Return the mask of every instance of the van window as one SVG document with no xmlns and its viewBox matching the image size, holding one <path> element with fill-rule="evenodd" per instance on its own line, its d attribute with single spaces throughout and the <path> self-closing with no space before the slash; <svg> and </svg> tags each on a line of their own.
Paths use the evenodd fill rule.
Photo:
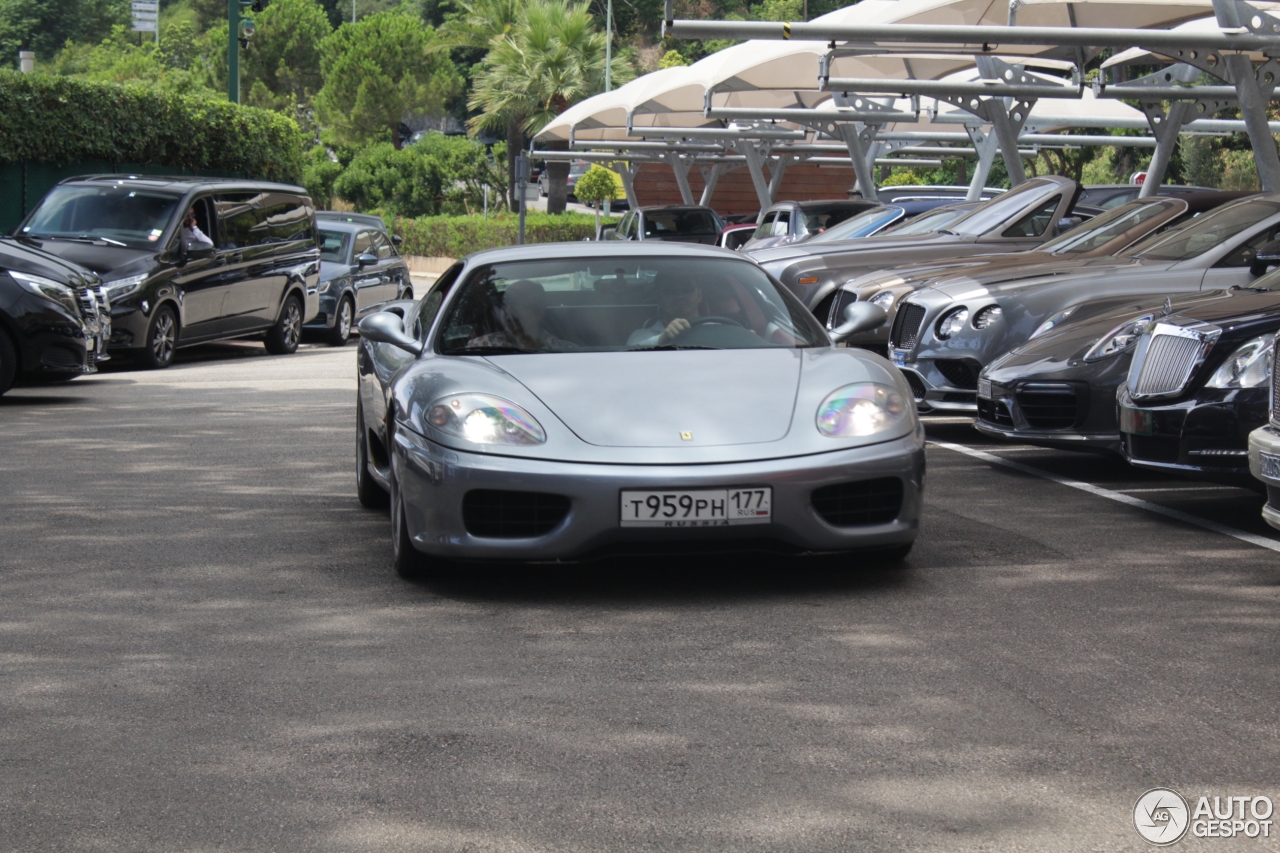
<svg viewBox="0 0 1280 853">
<path fill-rule="evenodd" d="M 226 193 L 218 196 L 215 205 L 218 211 L 219 229 L 219 248 L 226 249 L 243 248 L 299 240 L 315 240 L 312 228 L 312 209 L 300 199 L 276 194 L 250 193 Z"/>
</svg>

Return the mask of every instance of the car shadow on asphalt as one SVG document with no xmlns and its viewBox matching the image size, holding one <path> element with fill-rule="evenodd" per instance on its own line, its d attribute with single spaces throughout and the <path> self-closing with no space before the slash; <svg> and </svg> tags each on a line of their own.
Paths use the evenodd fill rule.
<svg viewBox="0 0 1280 853">
<path fill-rule="evenodd" d="M 88 402 L 85 398 L 70 396 L 58 396 L 39 394 L 9 393 L 0 397 L 0 407 L 10 407 L 54 405 L 82 404 Z M 20 387 L 13 390 L 18 391 L 24 390 Z"/>
<path fill-rule="evenodd" d="M 657 603 L 727 603 L 796 596 L 846 594 L 854 596 L 906 590 L 917 577 L 910 561 L 891 563 L 848 555 L 801 557 L 752 553 L 651 558 L 629 557 L 570 564 L 489 565 L 455 564 L 414 585 L 449 600 L 514 604 L 604 604 L 648 606 Z"/>
</svg>

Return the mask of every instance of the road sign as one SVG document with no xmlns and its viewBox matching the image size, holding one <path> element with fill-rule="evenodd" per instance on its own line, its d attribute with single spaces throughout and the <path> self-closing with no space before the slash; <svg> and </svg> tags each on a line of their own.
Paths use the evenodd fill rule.
<svg viewBox="0 0 1280 853">
<path fill-rule="evenodd" d="M 134 0 L 131 5 L 131 8 L 134 13 L 141 12 L 158 12 L 158 2 L 148 2 L 148 0 Z"/>
<path fill-rule="evenodd" d="M 157 21 L 151 20 L 134 20 L 132 26 L 132 31 L 147 32 L 158 32 Z"/>
<path fill-rule="evenodd" d="M 154 12 L 140 12 L 134 11 L 132 17 L 135 22 L 142 21 L 154 21 L 158 20 L 158 14 Z"/>
</svg>

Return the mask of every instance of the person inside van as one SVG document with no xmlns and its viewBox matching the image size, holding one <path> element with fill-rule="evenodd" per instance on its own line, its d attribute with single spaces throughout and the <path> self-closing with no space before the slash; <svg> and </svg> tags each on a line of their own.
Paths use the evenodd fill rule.
<svg viewBox="0 0 1280 853">
<path fill-rule="evenodd" d="M 180 233 L 180 239 L 187 248 L 213 249 L 213 242 L 198 226 L 194 207 L 187 211 Z"/>
</svg>

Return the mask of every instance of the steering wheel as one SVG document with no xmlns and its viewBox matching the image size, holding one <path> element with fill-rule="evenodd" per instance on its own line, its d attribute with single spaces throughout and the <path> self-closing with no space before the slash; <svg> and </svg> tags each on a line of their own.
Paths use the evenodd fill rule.
<svg viewBox="0 0 1280 853">
<path fill-rule="evenodd" d="M 721 325 L 733 325 L 741 328 L 745 328 L 742 323 L 730 317 L 718 315 L 710 315 L 696 318 L 690 321 L 690 326 L 693 327 L 716 324 Z"/>
</svg>

